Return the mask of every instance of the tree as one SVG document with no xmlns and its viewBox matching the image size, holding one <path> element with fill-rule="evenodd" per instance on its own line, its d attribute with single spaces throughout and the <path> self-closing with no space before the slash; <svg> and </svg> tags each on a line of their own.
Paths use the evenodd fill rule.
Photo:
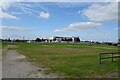
<svg viewBox="0 0 120 80">
<path fill-rule="evenodd" d="M 11 41 L 9 37 L 8 41 L 10 42 Z"/>
<path fill-rule="evenodd" d="M 41 42 L 41 39 L 40 38 L 36 38 L 36 40 L 34 41 Z"/>
</svg>

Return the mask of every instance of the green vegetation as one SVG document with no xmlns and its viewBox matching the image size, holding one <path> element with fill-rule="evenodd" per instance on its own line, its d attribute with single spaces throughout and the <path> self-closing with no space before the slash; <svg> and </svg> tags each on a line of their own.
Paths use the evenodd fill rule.
<svg viewBox="0 0 120 80">
<path fill-rule="evenodd" d="M 0 42 L 0 50 L 2 47 L 2 42 Z"/>
<path fill-rule="evenodd" d="M 0 44 L 2 49 L 3 49 L 8 45 L 11 43 L 6 43 L 8 42 L 4 43 L 0 42 L 2 43 Z"/>
<path fill-rule="evenodd" d="M 99 54 L 102 52 L 116 52 L 118 51 L 116 46 L 112 46 L 101 44 L 93 44 L 93 46 L 88 46 L 85 44 L 79 43 L 81 44 L 70 44 L 54 43 L 56 44 L 49 43 L 51 44 L 45 43 L 30 43 L 32 44 L 24 43 L 12 43 L 10 44 L 14 44 L 18 45 L 19 48 L 18 49 L 19 52 L 24 55 L 29 59 L 35 62 L 37 66 L 41 66 L 50 68 L 51 69 L 47 72 L 55 72 L 64 75 L 66 77 L 71 77 L 78 78 L 76 77 L 85 78 L 92 78 L 102 76 L 108 74 L 112 72 L 118 71 L 118 62 L 113 63 L 99 64 Z"/>
<path fill-rule="evenodd" d="M 1 52 L 2 46 L 2 42 L 0 42 L 0 59 L 2 55 L 2 50 Z"/>
</svg>

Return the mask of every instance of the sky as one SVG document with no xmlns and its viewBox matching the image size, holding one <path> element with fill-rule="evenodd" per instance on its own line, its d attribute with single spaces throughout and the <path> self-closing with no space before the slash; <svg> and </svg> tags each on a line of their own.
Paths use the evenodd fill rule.
<svg viewBox="0 0 120 80">
<path fill-rule="evenodd" d="M 25 38 L 26 39 L 47 38 L 49 38 L 55 36 L 79 36 L 81 40 L 98 41 L 104 41 L 117 42 L 118 40 L 118 31 L 120 28 L 118 28 L 118 3 L 116 2 L 2 2 L 0 6 L 0 21 L 2 21 L 2 24 L 0 24 L 0 28 L 2 31 L 2 33 L 1 38 L 6 39 L 6 38 L 17 39 L 23 39 L 24 36 Z"/>
</svg>

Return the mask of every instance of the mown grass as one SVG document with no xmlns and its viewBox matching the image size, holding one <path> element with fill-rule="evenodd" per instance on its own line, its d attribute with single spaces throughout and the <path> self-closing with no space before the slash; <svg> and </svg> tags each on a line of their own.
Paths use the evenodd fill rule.
<svg viewBox="0 0 120 80">
<path fill-rule="evenodd" d="M 6 46 L 12 43 L 4 42 L 6 43 L 1 42 L 1 48 L 4 49 L 6 47 L 8 47 Z"/>
<path fill-rule="evenodd" d="M 1 52 L 2 46 L 2 42 L 0 42 L 0 58 L 2 55 L 2 50 Z"/>
<path fill-rule="evenodd" d="M 29 44 L 25 43 L 13 43 L 19 46 L 18 50 L 19 50 L 20 53 L 24 55 L 29 59 L 37 64 L 37 66 L 41 66 L 50 68 L 49 72 L 55 72 L 61 74 L 65 77 L 78 78 L 94 78 L 96 77 L 105 75 L 115 71 L 118 71 L 118 64 L 117 62 L 113 63 L 109 63 L 110 61 L 111 60 L 107 60 L 105 64 L 99 64 L 99 53 L 104 52 L 118 52 L 117 47 L 113 46 L 111 46 L 100 44 L 99 45 L 93 44 L 93 46 L 88 46 L 85 44 L 79 43 L 81 44 L 63 44 L 59 43 L 55 44 L 41 43 L 33 43 Z"/>
<path fill-rule="evenodd" d="M 0 42 L 0 49 L 2 49 L 2 42 Z"/>
</svg>

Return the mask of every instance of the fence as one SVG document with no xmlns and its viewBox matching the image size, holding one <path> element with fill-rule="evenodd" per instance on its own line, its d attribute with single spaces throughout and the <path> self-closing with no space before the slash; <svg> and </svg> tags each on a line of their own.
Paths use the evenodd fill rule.
<svg viewBox="0 0 120 80">
<path fill-rule="evenodd" d="M 120 56 L 120 52 L 116 52 L 112 53 L 100 53 L 99 58 L 99 63 L 102 64 L 102 60 L 105 59 L 110 59 L 111 57 L 111 62 L 114 62 L 114 58 L 118 58 L 117 62 L 118 61 L 119 61 Z M 108 57 L 108 55 L 109 55 L 109 56 Z M 106 58 L 106 56 L 107 56 L 107 57 Z"/>
</svg>

